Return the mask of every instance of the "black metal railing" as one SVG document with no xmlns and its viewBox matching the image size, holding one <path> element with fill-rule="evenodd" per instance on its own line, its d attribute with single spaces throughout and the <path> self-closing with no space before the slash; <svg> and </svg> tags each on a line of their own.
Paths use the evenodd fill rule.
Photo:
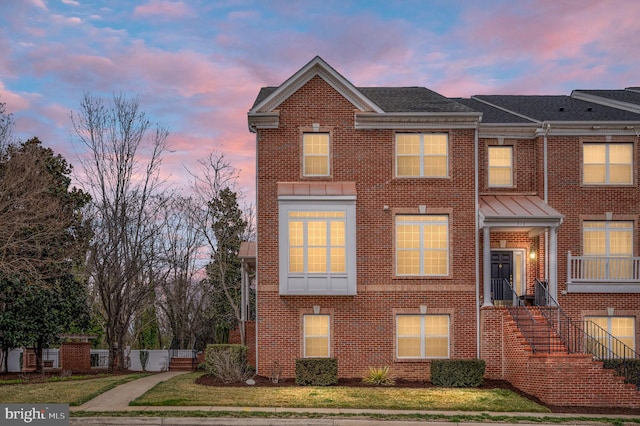
<svg viewBox="0 0 640 426">
<path fill-rule="evenodd" d="M 502 278 L 491 278 L 491 291 L 492 301 L 495 305 L 497 301 L 498 303 L 504 305 L 515 304 L 517 296 L 511 284 L 508 279 Z"/>
<path fill-rule="evenodd" d="M 502 301 L 507 310 L 510 314 L 526 341 L 530 346 L 533 353 L 538 353 L 543 352 L 549 348 L 552 336 L 548 327 L 535 320 L 529 309 L 525 306 L 525 300 L 518 297 L 511 283 L 506 279 L 492 279 L 492 288 L 493 302 Z"/>
<path fill-rule="evenodd" d="M 196 347 L 198 342 L 189 338 L 180 339 L 173 337 L 171 345 L 169 351 L 169 359 L 176 358 L 190 358 L 192 363 L 192 368 L 195 369 L 196 365 L 197 351 Z"/>
<path fill-rule="evenodd" d="M 109 362 L 109 354 L 107 350 L 91 350 L 90 356 L 91 368 L 108 368 Z"/>
<path fill-rule="evenodd" d="M 59 349 L 43 349 L 42 353 L 43 363 L 43 368 L 59 368 L 60 364 L 59 363 Z"/>
<path fill-rule="evenodd" d="M 604 329 L 591 321 L 573 320 L 565 313 L 554 298 L 549 293 L 547 283 L 536 279 L 535 288 L 535 297 L 536 307 L 548 323 L 550 328 L 554 330 L 569 353 L 589 353 L 596 359 L 603 362 L 605 367 L 614 369 L 619 375 L 624 376 L 627 383 L 633 383 L 640 391 L 640 356 L 631 348 Z"/>
</svg>

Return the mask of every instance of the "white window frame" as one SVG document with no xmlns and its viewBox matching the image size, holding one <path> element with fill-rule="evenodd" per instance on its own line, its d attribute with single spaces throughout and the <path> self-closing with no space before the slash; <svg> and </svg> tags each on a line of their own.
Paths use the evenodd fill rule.
<svg viewBox="0 0 640 426">
<path fill-rule="evenodd" d="M 396 314 L 395 324 L 396 346 L 395 354 L 397 359 L 403 360 L 408 359 L 449 359 L 451 356 L 451 317 L 447 314 Z M 400 356 L 399 353 L 400 346 L 399 342 L 402 337 L 419 337 L 415 335 L 410 335 L 404 336 L 399 334 L 399 326 L 398 322 L 400 317 L 420 317 L 420 356 L 416 357 L 412 356 Z M 447 355 L 442 357 L 427 356 L 425 349 L 427 339 L 437 337 L 447 337 Z M 428 317 L 447 317 L 447 335 L 428 334 L 426 329 L 425 320 Z"/>
<path fill-rule="evenodd" d="M 449 135 L 446 133 L 409 133 L 405 132 L 403 133 L 396 133 L 395 138 L 395 174 L 397 178 L 449 178 L 450 169 L 449 164 L 450 158 L 450 150 Z M 419 154 L 420 166 L 420 175 L 400 175 L 398 163 L 400 157 L 412 157 L 416 154 L 408 155 L 398 153 L 398 141 L 397 143 L 398 136 L 402 136 L 405 135 L 420 136 L 420 150 Z M 425 153 L 425 136 L 445 136 L 445 159 L 446 167 L 444 175 L 425 175 L 424 163 L 426 157 L 444 157 L 441 155 L 430 155 Z"/>
<path fill-rule="evenodd" d="M 330 159 L 331 155 L 331 138 L 329 132 L 304 132 L 302 138 L 302 162 L 303 176 L 308 177 L 326 177 L 331 175 L 331 163 Z M 314 154 L 306 152 L 306 147 L 305 140 L 307 136 L 311 137 L 318 136 L 326 136 L 327 148 L 327 154 Z M 308 173 L 306 169 L 306 158 L 326 158 L 326 166 L 327 172 L 324 174 L 320 174 Z"/>
<path fill-rule="evenodd" d="M 312 356 L 315 358 L 327 358 L 331 357 L 331 320 L 330 315 L 326 314 L 304 314 L 303 317 L 303 358 L 307 358 L 312 357 L 307 354 L 307 338 L 313 337 L 318 338 L 326 338 L 327 344 L 327 354 L 324 356 Z M 327 321 L 327 335 L 307 335 L 307 326 L 306 322 L 308 317 L 325 317 Z"/>
<path fill-rule="evenodd" d="M 629 233 L 631 244 L 631 250 L 628 256 L 621 256 L 624 257 L 632 257 L 634 250 L 633 243 L 634 229 L 634 225 L 633 221 L 625 220 L 586 220 L 582 222 L 583 242 L 583 252 L 585 256 L 613 257 L 610 246 L 611 244 L 611 232 L 622 232 Z M 599 232 L 603 232 L 605 237 L 605 254 L 586 254 L 585 239 L 586 233 L 590 232 L 594 233 Z M 602 228 L 584 228 L 587 223 L 602 223 L 606 226 Z M 626 223 L 632 226 L 625 228 L 618 228 L 611 226 L 616 223 Z M 619 255 L 615 255 L 615 257 L 622 257 Z"/>
<path fill-rule="evenodd" d="M 347 195 L 334 197 L 296 196 L 279 196 L 279 290 L 281 295 L 356 295 L 356 225 L 355 196 Z M 289 213 L 297 211 L 303 212 L 324 211 L 343 211 L 345 215 L 345 256 L 346 268 L 345 272 L 332 273 L 329 269 L 326 273 L 290 272 L 289 261 Z"/>
<path fill-rule="evenodd" d="M 418 215 L 410 214 L 397 214 L 395 218 L 395 270 L 396 276 L 403 277 L 417 276 L 442 277 L 447 277 L 450 273 L 450 246 L 451 246 L 449 225 L 450 227 L 450 216 L 446 214 Z M 405 224 L 412 224 L 420 226 L 420 245 L 418 249 L 420 266 L 418 274 L 401 274 L 398 270 L 399 263 L 398 261 L 400 251 L 415 251 L 415 249 L 403 249 L 398 246 L 398 230 L 400 223 Z M 424 226 L 435 224 L 440 224 L 444 226 L 447 234 L 446 237 L 447 245 L 446 249 L 431 249 L 425 247 L 425 239 Z M 446 272 L 442 274 L 429 274 L 425 273 L 424 254 L 427 251 L 446 251 L 447 262 L 446 265 Z M 447 221 L 414 221 L 398 222 L 398 218 L 403 217 L 413 217 L 424 219 L 430 217 L 444 217 Z"/>
<path fill-rule="evenodd" d="M 624 339 L 631 339 L 632 343 L 630 349 L 635 352 L 636 342 L 636 318 L 632 316 L 605 316 L 591 315 L 584 318 L 586 322 L 593 322 L 595 325 L 594 319 L 607 319 L 607 328 L 603 327 L 610 335 L 619 340 Z M 627 336 L 620 335 L 616 335 L 612 333 L 612 318 L 624 318 L 631 321 L 632 326 L 633 324 L 632 334 Z M 616 348 L 612 348 L 612 341 L 603 342 L 609 350 L 613 350 Z M 594 329 L 598 329 L 595 326 Z"/>
<path fill-rule="evenodd" d="M 507 145 L 492 145 L 487 147 L 487 166 L 488 170 L 487 181 L 487 186 L 492 188 L 507 187 L 514 187 L 514 151 L 513 146 Z M 510 152 L 510 162 L 509 166 L 491 166 L 491 151 L 496 149 L 507 150 Z M 508 169 L 509 171 L 509 183 L 503 184 L 492 184 L 491 181 L 492 171 L 499 169 L 501 170 Z"/>
<path fill-rule="evenodd" d="M 582 157 L 583 175 L 582 179 L 583 185 L 591 186 L 606 185 L 619 186 L 632 185 L 634 178 L 634 148 L 633 143 L 629 142 L 584 142 L 582 149 Z M 610 170 L 612 165 L 610 157 L 610 148 L 616 145 L 627 145 L 631 147 L 631 156 L 629 159 L 629 163 L 615 163 L 619 165 L 629 165 L 631 174 L 629 182 L 610 182 Z M 588 146 L 595 146 L 597 145 L 601 145 L 605 147 L 605 157 L 601 163 L 596 163 L 605 166 L 605 178 L 604 182 L 586 182 L 586 167 L 587 165 L 585 155 L 585 148 Z"/>
</svg>

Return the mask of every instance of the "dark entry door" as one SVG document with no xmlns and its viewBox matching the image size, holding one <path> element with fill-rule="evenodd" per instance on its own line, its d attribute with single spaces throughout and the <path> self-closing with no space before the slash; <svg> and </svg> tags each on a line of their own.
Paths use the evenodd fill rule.
<svg viewBox="0 0 640 426">
<path fill-rule="evenodd" d="M 513 253 L 509 251 L 491 251 L 491 276 L 493 299 L 496 300 L 506 300 L 511 301 L 513 296 L 511 288 L 506 282 L 513 283 L 513 274 L 512 270 L 513 266 Z"/>
</svg>

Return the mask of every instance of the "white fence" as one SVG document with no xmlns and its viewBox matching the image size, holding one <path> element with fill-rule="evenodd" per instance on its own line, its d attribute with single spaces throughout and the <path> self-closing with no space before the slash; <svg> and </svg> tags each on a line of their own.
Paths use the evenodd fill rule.
<svg viewBox="0 0 640 426">
<path fill-rule="evenodd" d="M 169 350 L 148 350 L 149 355 L 146 367 L 146 371 L 157 372 L 168 370 L 169 362 Z M 108 350 L 91 350 L 91 364 L 92 368 L 100 369 L 108 367 Z M 50 366 L 52 368 L 59 368 L 59 349 L 47 349 L 43 351 L 43 361 L 45 361 L 45 366 Z M 20 372 L 20 354 L 24 351 L 21 349 L 9 350 L 8 363 L 8 372 Z M 131 350 L 129 355 L 130 361 L 130 370 L 135 371 L 143 371 L 140 359 L 140 350 Z M 3 363 L 2 368 L 5 368 Z"/>
</svg>

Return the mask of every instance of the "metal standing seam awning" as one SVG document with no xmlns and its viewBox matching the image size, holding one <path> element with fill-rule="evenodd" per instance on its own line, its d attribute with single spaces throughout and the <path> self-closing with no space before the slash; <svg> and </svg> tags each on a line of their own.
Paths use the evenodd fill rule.
<svg viewBox="0 0 640 426">
<path fill-rule="evenodd" d="M 557 229 L 562 223 L 564 216 L 550 206 L 537 196 L 509 195 L 496 195 L 492 196 L 481 196 L 479 200 L 479 225 L 483 232 L 485 242 L 490 241 L 490 234 L 492 230 L 520 232 L 528 232 L 530 237 L 537 236 L 548 230 L 549 234 L 547 267 L 548 271 L 548 287 L 550 295 L 557 301 Z M 483 251 L 483 288 L 484 306 L 492 306 L 490 283 L 491 279 L 490 264 L 490 255 L 491 249 L 490 244 L 483 244 Z"/>
<path fill-rule="evenodd" d="M 510 195 L 495 195 L 493 196 L 480 196 L 479 203 L 479 210 L 480 228 L 490 227 L 491 228 L 502 228 L 533 231 L 535 228 L 558 227 L 562 223 L 564 216 L 546 203 L 540 198 L 536 196 Z"/>
</svg>

